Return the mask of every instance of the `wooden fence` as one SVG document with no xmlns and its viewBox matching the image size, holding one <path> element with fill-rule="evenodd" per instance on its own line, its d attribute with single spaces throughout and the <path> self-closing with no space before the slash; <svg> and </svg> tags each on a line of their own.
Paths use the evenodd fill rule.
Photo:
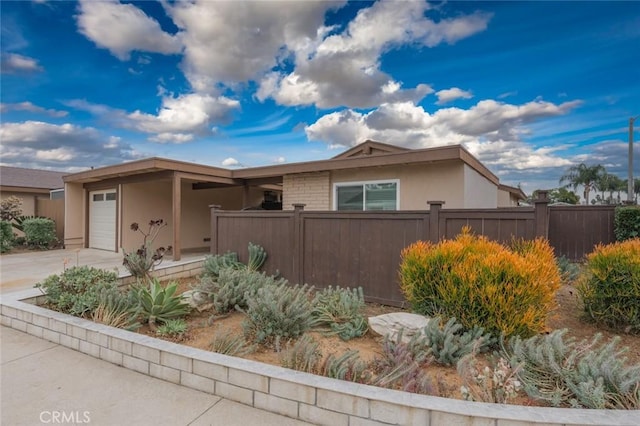
<svg viewBox="0 0 640 426">
<path fill-rule="evenodd" d="M 56 235 L 59 241 L 64 241 L 64 199 L 51 199 L 37 198 L 36 202 L 35 211 L 35 216 L 46 217 L 55 221 L 56 231 Z"/>
<path fill-rule="evenodd" d="M 246 262 L 248 257 L 247 244 L 251 242 L 264 246 L 269 256 L 263 270 L 270 274 L 278 273 L 293 283 L 307 283 L 321 289 L 329 285 L 362 286 L 368 300 L 400 307 L 405 302 L 398 285 L 398 270 L 403 249 L 417 240 L 437 241 L 455 237 L 464 226 L 470 226 L 473 232 L 501 242 L 509 242 L 513 237 L 529 239 L 539 236 L 548 237 L 558 255 L 564 255 L 572 259 L 580 259 L 598 243 L 613 242 L 613 207 L 549 207 L 544 199 L 536 202 L 534 208 L 467 209 L 442 209 L 442 202 L 431 202 L 429 211 L 365 212 L 334 212 L 304 211 L 304 205 L 294 205 L 294 211 L 222 211 L 216 206 L 211 206 L 211 253 L 218 254 L 230 251 L 238 253 L 240 260 Z"/>
</svg>

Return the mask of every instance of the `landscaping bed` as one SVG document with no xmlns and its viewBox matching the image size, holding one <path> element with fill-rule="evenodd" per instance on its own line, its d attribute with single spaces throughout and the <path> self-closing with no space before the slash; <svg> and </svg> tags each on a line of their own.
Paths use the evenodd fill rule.
<svg viewBox="0 0 640 426">
<path fill-rule="evenodd" d="M 260 246 L 251 245 L 248 265 L 240 264 L 234 254 L 218 255 L 204 261 L 202 277 L 163 284 L 156 279 L 144 279 L 123 293 L 109 281 L 113 278 L 105 271 L 72 268 L 61 277 L 50 277 L 44 285 L 50 307 L 110 325 L 114 325 L 207 351 L 212 351 L 341 380 L 427 395 L 483 402 L 569 407 L 633 409 L 640 405 L 640 336 L 628 334 L 610 341 L 611 331 L 599 340 L 593 337 L 604 328 L 584 322 L 581 318 L 585 311 L 578 298 L 578 292 L 593 299 L 590 288 L 573 286 L 566 276 L 562 286 L 556 259 L 544 241 L 520 242 L 512 250 L 464 233 L 455 241 L 434 247 L 420 242 L 404 251 L 401 271 L 402 287 L 413 310 L 423 313 L 436 308 L 438 312 L 410 338 L 377 336 L 367 326 L 368 316 L 398 310 L 364 303 L 362 289 L 328 288 L 315 291 L 307 286 L 291 285 L 285 280 L 257 272 L 266 255 Z M 613 247 L 610 252 L 624 255 L 639 248 L 634 241 L 626 246 Z M 471 261 L 447 263 L 447 256 L 455 260 L 460 252 L 470 257 Z M 427 293 L 439 280 L 446 293 Z M 601 315 L 592 299 L 589 313 Z M 460 322 L 446 309 L 458 309 Z M 181 295 L 188 291 L 192 310 Z M 632 315 L 628 331 L 637 331 Z M 589 269 L 596 262 L 590 257 Z"/>
</svg>

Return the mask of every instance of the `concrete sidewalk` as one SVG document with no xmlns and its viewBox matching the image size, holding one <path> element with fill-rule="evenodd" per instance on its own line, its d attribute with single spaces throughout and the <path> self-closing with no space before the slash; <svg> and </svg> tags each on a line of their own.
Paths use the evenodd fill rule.
<svg viewBox="0 0 640 426">
<path fill-rule="evenodd" d="M 115 426 L 126 425 L 180 426 L 187 425 L 201 426 L 206 425 L 274 425 L 283 426 L 308 424 L 154 378 L 126 369 L 10 328 L 2 326 L 0 332 L 0 425 L 83 424 Z M 4 293 L 28 290 L 36 283 L 52 274 L 62 272 L 64 258 L 70 259 L 69 265 L 88 265 L 105 269 L 118 268 L 123 273 L 121 254 L 83 248 L 78 254 L 75 250 L 60 250 L 1 256 L 0 290 Z M 175 262 L 165 261 L 162 266 L 169 266 Z"/>
<path fill-rule="evenodd" d="M 160 380 L 119 367 L 58 345 L 6 327 L 0 327 L 0 354 L 1 389 L 0 424 L 14 426 L 48 424 L 83 424 L 116 426 L 125 425 L 181 426 L 228 425 L 232 426 L 269 425 L 290 426 L 308 424 L 299 421 L 267 412 Z"/>
</svg>

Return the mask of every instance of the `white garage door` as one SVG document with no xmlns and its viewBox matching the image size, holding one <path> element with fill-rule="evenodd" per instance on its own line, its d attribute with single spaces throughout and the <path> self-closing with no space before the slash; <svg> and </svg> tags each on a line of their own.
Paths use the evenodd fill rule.
<svg viewBox="0 0 640 426">
<path fill-rule="evenodd" d="M 116 251 L 116 189 L 95 191 L 90 192 L 89 235 L 89 247 L 103 250 Z"/>
</svg>

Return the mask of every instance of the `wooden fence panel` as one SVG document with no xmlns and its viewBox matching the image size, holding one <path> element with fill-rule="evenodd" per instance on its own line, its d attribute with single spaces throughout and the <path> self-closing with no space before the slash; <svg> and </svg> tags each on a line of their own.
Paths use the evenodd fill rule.
<svg viewBox="0 0 640 426">
<path fill-rule="evenodd" d="M 519 208 L 517 209 L 476 209 L 454 210 L 441 210 L 439 214 L 440 226 L 440 238 L 450 239 L 459 234 L 464 226 L 469 226 L 474 234 L 483 235 L 492 240 L 506 243 L 515 238 L 531 239 L 535 237 L 534 209 Z"/>
<path fill-rule="evenodd" d="M 428 240 L 435 242 L 445 238 L 454 238 L 466 224 L 475 232 L 501 242 L 509 242 L 513 237 L 528 239 L 547 235 L 557 255 L 563 255 L 576 261 L 591 251 L 595 244 L 613 242 L 613 207 L 547 207 L 546 200 L 536 202 L 535 208 L 442 210 L 440 202 L 433 202 L 429 211 L 373 213 L 367 212 L 307 212 L 299 205 L 295 211 L 279 212 L 252 211 L 240 212 L 228 212 L 212 209 L 211 226 L 211 251 L 218 254 L 233 251 L 238 253 L 241 261 L 247 262 L 247 243 L 252 242 L 263 246 L 269 255 L 264 270 L 270 274 L 278 273 L 293 283 L 307 283 L 318 288 L 337 285 L 353 287 L 362 286 L 368 300 L 398 306 L 405 303 L 399 287 L 398 274 L 402 250 L 417 240 Z"/>
<path fill-rule="evenodd" d="M 613 225 L 615 210 L 615 206 L 551 206 L 549 210 L 549 227 L 548 236 L 550 243 L 553 247 L 557 256 L 564 256 L 571 260 L 579 261 L 592 251 L 597 244 L 607 244 L 615 241 L 614 229 Z"/>
<path fill-rule="evenodd" d="M 336 285 L 353 287 L 362 286 L 368 300 L 386 304 L 401 305 L 404 300 L 398 285 L 398 274 L 401 252 L 407 246 L 420 239 L 428 239 L 429 231 L 428 213 L 394 213 L 338 213 L 332 212 L 318 213 L 306 212 L 301 214 L 303 226 L 303 281 L 319 288 Z"/>
<path fill-rule="evenodd" d="M 293 252 L 294 248 L 293 213 L 267 212 L 254 213 L 248 212 L 226 212 L 217 215 L 215 227 L 212 231 L 212 245 L 217 243 L 217 250 L 212 250 L 212 252 L 221 254 L 229 251 L 238 253 L 240 261 L 246 263 L 248 259 L 248 242 L 259 244 L 267 250 L 268 257 L 262 269 L 269 274 L 275 274 L 279 272 L 283 277 L 291 278 L 295 273 Z"/>
<path fill-rule="evenodd" d="M 64 241 L 64 199 L 49 199 L 39 198 L 36 200 L 35 215 L 51 219 L 55 221 L 56 235 L 59 241 Z"/>
</svg>

